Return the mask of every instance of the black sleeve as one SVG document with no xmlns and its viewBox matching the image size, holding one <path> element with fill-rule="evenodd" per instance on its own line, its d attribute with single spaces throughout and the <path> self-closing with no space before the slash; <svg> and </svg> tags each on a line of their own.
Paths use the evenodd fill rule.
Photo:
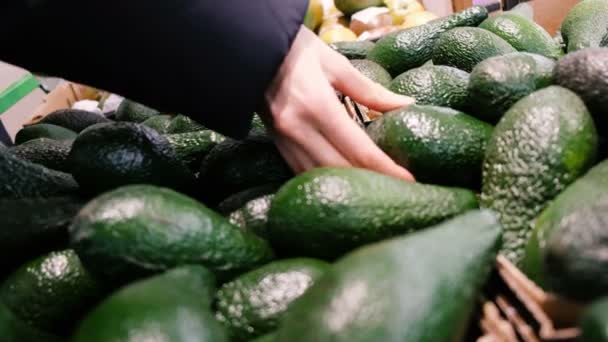
<svg viewBox="0 0 608 342">
<path fill-rule="evenodd" d="M 308 0 L 48 0 L 11 0 L 0 4 L 0 60 L 34 71 L 54 75 L 114 92 L 167 112 L 178 112 L 191 116 L 210 128 L 235 137 L 243 136 L 248 131 L 253 111 L 262 104 L 264 92 L 284 58 L 302 22 L 307 8 Z"/>
</svg>

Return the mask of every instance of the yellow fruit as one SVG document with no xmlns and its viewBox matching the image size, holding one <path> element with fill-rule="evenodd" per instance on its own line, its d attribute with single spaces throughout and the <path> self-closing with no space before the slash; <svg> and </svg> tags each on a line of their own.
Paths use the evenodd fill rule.
<svg viewBox="0 0 608 342">
<path fill-rule="evenodd" d="M 426 11 L 422 12 L 412 13 L 404 17 L 404 21 L 401 27 L 404 28 L 409 28 L 419 26 L 425 24 L 430 21 L 438 18 L 438 16 L 433 13 Z"/>
<path fill-rule="evenodd" d="M 335 0 L 335 6 L 343 13 L 348 16 L 349 16 L 361 10 L 368 8 L 369 7 L 380 6 L 384 5 L 382 0 Z"/>
<path fill-rule="evenodd" d="M 320 36 L 322 34 L 326 31 L 330 29 L 334 28 L 338 26 L 346 28 L 349 28 L 349 22 L 347 18 L 343 16 L 338 16 L 340 17 L 332 17 L 325 20 L 323 22 L 320 27 L 318 31 Z"/>
<path fill-rule="evenodd" d="M 321 0 L 310 0 L 308 10 L 304 20 L 304 24 L 310 29 L 314 31 L 322 24 L 324 12 Z"/>
<path fill-rule="evenodd" d="M 356 34 L 349 29 L 342 26 L 336 26 L 327 30 L 320 35 L 321 40 L 328 44 L 344 41 L 353 41 L 357 40 Z"/>
<path fill-rule="evenodd" d="M 425 11 L 424 7 L 419 1 L 413 0 L 384 0 L 391 13 L 393 17 L 393 23 L 398 26 L 404 22 L 404 17 L 412 13 L 420 12 Z"/>
</svg>

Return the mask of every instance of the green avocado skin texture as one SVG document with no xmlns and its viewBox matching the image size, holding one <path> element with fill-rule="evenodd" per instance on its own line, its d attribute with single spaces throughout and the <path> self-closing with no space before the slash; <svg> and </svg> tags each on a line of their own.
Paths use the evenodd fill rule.
<svg viewBox="0 0 608 342">
<path fill-rule="evenodd" d="M 572 92 L 562 87 L 552 86 L 533 93 L 516 103 L 505 115 L 496 127 L 487 148 L 483 166 L 481 206 L 497 211 L 504 229 L 502 253 L 515 264 L 519 265 L 524 255 L 524 248 L 531 234 L 533 221 L 557 195 L 591 167 L 595 161 L 598 139 L 593 121 L 582 100 Z"/>
<path fill-rule="evenodd" d="M 359 246 L 425 228 L 477 207 L 478 203 L 474 193 L 468 190 L 406 182 L 363 169 L 320 168 L 302 174 L 287 183 L 278 191 L 273 200 L 269 215 L 268 234 L 272 245 L 287 253 L 306 256 L 331 259 L 338 257 Z"/>
<path fill-rule="evenodd" d="M 420 105 L 431 105 L 448 107 L 458 109 L 465 109 L 469 101 L 468 85 L 469 87 L 469 73 L 449 66 L 438 66 L 432 65 L 412 69 L 396 77 L 390 84 L 389 89 L 395 93 L 412 97 L 416 99 L 416 103 Z"/>
<path fill-rule="evenodd" d="M 329 264 L 319 260 L 304 258 L 286 259 L 273 262 L 241 276 L 221 286 L 216 295 L 216 319 L 226 326 L 232 341 L 248 341 L 255 337 L 274 331 L 278 327 L 280 320 L 293 302 L 304 294 L 329 268 Z"/>
<path fill-rule="evenodd" d="M 435 65 L 448 65 L 469 72 L 479 63 L 491 57 L 508 54 L 517 51 L 510 44 L 500 37 L 489 31 L 475 27 L 458 27 L 446 32 L 441 35 L 436 44 L 433 51 L 433 61 Z"/>
<path fill-rule="evenodd" d="M 580 320 L 581 336 L 576 340 L 583 342 L 608 342 L 608 296 L 591 303 L 585 310 Z"/>
<path fill-rule="evenodd" d="M 470 104 L 472 115 L 493 124 L 497 123 L 504 114 L 519 100 L 537 90 L 550 86 L 553 82 L 553 73 L 556 63 L 552 59 L 539 55 L 521 52 L 517 52 L 500 56 L 493 57 L 479 63 L 472 71 L 468 90 L 471 99 Z"/>
<path fill-rule="evenodd" d="M 151 128 L 161 134 L 169 134 L 169 127 L 171 123 L 172 116 L 168 115 L 157 115 L 151 117 L 147 119 L 140 124 Z"/>
<path fill-rule="evenodd" d="M 336 42 L 329 45 L 330 47 L 338 52 L 347 58 L 351 60 L 365 59 L 370 51 L 375 47 L 375 43 L 368 41 L 355 41 L 351 42 Z"/>
<path fill-rule="evenodd" d="M 71 169 L 67 160 L 73 143 L 73 140 L 55 140 L 44 138 L 38 138 L 10 148 L 9 152 L 21 159 L 47 167 L 54 170 L 70 173 Z"/>
<path fill-rule="evenodd" d="M 250 201 L 266 195 L 275 193 L 280 187 L 282 185 L 278 183 L 270 183 L 242 191 L 232 195 L 223 200 L 218 206 L 218 210 L 222 215 L 227 215 L 241 208 L 246 205 Z"/>
<path fill-rule="evenodd" d="M 64 340 L 59 337 L 36 329 L 15 317 L 15 316 L 4 304 L 0 303 L 0 336 L 2 336 L 2 341 L 7 342 L 59 342 Z"/>
<path fill-rule="evenodd" d="M 88 193 L 96 194 L 111 190 L 121 186 L 132 184 L 149 184 L 179 189 L 183 189 L 194 183 L 194 175 L 178 157 L 174 149 L 167 139 L 150 128 L 139 124 L 121 122 L 109 124 L 95 125 L 82 132 L 74 142 L 69 158 L 72 169 L 72 173 L 80 186 Z"/>
<path fill-rule="evenodd" d="M 556 59 L 560 58 L 563 54 L 563 52 L 553 39 L 541 26 L 530 20 L 520 15 L 511 13 L 506 13 L 486 19 L 479 27 L 492 32 L 505 40 L 518 51 L 528 52 L 542 55 L 549 58 Z"/>
<path fill-rule="evenodd" d="M 41 138 L 46 138 L 56 140 L 72 140 L 77 137 L 77 133 L 73 131 L 63 127 L 55 125 L 49 124 L 44 124 L 40 123 L 34 125 L 25 127 L 20 130 L 17 133 L 15 137 L 15 144 L 19 145 L 31 140 Z"/>
<path fill-rule="evenodd" d="M 604 161 L 594 167 L 568 187 L 547 207 L 537 219 L 529 241 L 526 247 L 525 257 L 522 263 L 522 269 L 530 279 L 542 286 L 547 286 L 545 263 L 549 242 L 562 222 L 567 222 L 567 217 L 596 203 L 603 199 L 608 192 L 608 161 Z M 592 287 L 597 280 L 595 278 L 592 283 L 585 285 L 585 287 Z"/>
<path fill-rule="evenodd" d="M 215 284 L 212 274 L 202 266 L 183 266 L 153 277 L 133 283 L 119 290 L 103 301 L 84 319 L 71 341 L 76 342 L 135 342 L 145 340 L 181 342 L 189 341 L 206 342 L 228 342 L 226 334 L 211 312 L 210 303 Z"/>
<path fill-rule="evenodd" d="M 82 110 L 70 109 L 62 109 L 51 113 L 44 117 L 40 122 L 40 123 L 57 125 L 66 128 L 75 132 L 80 132 L 90 126 L 97 124 L 111 122 L 111 120 L 100 114 Z"/>
<path fill-rule="evenodd" d="M 493 127 L 486 123 L 464 113 L 448 108 L 442 107 L 414 105 L 404 109 L 399 109 L 385 114 L 368 126 L 367 131 L 372 140 L 386 153 L 399 164 L 405 167 L 414 174 L 419 182 L 440 185 L 469 187 L 478 188 L 481 183 L 481 168 L 487 143 L 492 135 Z"/>
<path fill-rule="evenodd" d="M 410 69 L 418 67 L 422 65 L 432 58 L 433 52 L 433 47 L 441 34 L 455 27 L 464 26 L 476 26 L 488 17 L 488 12 L 486 8 L 481 6 L 474 6 L 465 10 L 446 17 L 434 20 L 424 25 L 399 31 L 388 35 L 377 42 L 375 46 L 369 53 L 367 58 L 377 63 L 386 69 L 393 77 L 397 76 Z"/>
<path fill-rule="evenodd" d="M 196 170 L 200 165 L 205 156 L 217 145 L 225 140 L 225 136 L 210 130 L 201 130 L 191 132 L 165 135 L 165 137 L 169 142 L 173 148 L 177 156 L 181 161 L 189 166 L 192 170 Z"/>
<path fill-rule="evenodd" d="M 19 319 L 37 329 L 60 335 L 68 334 L 81 317 L 100 296 L 102 292 L 99 284 L 84 267 L 73 250 L 63 250 L 44 255 L 25 264 L 6 279 L 0 290 L 0 298 L 5 306 Z"/>
<path fill-rule="evenodd" d="M 223 217 L 190 198 L 169 189 L 143 185 L 137 185 L 120 188 L 100 196 L 85 206 L 76 217 L 69 229 L 71 244 L 91 271 L 97 273 L 110 283 L 121 283 L 184 264 L 200 264 L 212 270 L 220 276 L 226 276 L 251 269 L 272 259 L 273 253 L 265 241 L 232 225 Z"/>
<path fill-rule="evenodd" d="M 477 297 L 492 268 L 500 242 L 500 227 L 494 215 L 487 211 L 473 211 L 437 226 L 411 235 L 363 247 L 349 254 L 333 264 L 324 276 L 289 309 L 274 339 L 278 342 L 319 341 L 349 342 L 366 341 L 461 341 L 465 335 Z"/>
<path fill-rule="evenodd" d="M 559 61 L 554 71 L 554 76 L 556 84 L 572 90 L 580 96 L 586 104 L 594 117 L 598 128 L 602 134 L 608 132 L 608 120 L 606 117 L 608 114 L 608 48 L 587 48 L 571 53 L 567 55 Z"/>
<path fill-rule="evenodd" d="M 207 129 L 202 125 L 188 117 L 180 114 L 178 114 L 172 119 L 168 128 L 168 133 L 173 134 L 187 133 L 200 131 Z"/>
<path fill-rule="evenodd" d="M 84 201 L 76 197 L 67 196 L 59 197 L 10 199 L 0 199 L 0 250 L 4 257 L 0 260 L 0 264 L 4 270 L 9 270 L 13 267 L 52 250 L 66 247 L 69 241 L 67 228 L 77 213 L 84 205 Z"/>
<path fill-rule="evenodd" d="M 0 198 L 5 199 L 15 199 L 29 197 L 45 197 L 59 195 L 72 194 L 76 193 L 79 189 L 78 185 L 72 176 L 66 173 L 49 169 L 41 165 L 35 164 L 21 159 L 13 155 L 7 148 L 0 149 Z"/>
<path fill-rule="evenodd" d="M 572 8 L 564 20 L 561 26 L 561 31 L 567 46 L 567 52 L 570 53 L 586 48 L 599 46 L 608 26 L 608 1 L 604 0 L 585 0 L 580 2 Z"/>
<path fill-rule="evenodd" d="M 254 339 L 250 341 L 252 342 L 274 342 L 276 339 L 276 334 L 274 333 L 269 333 L 271 334 L 264 335 Z"/>
<path fill-rule="evenodd" d="M 380 84 L 385 87 L 389 86 L 392 80 L 391 76 L 386 70 L 376 63 L 372 61 L 363 59 L 357 60 L 351 60 L 351 64 L 360 72 L 365 76 L 375 82 Z"/>
<path fill-rule="evenodd" d="M 291 178 L 293 173 L 282 157 L 268 134 L 256 130 L 243 140 L 227 139 L 212 149 L 204 159 L 200 167 L 199 184 L 203 192 L 212 197 L 207 202 L 218 202 L 233 194 L 255 187 L 271 183 L 282 183 Z"/>
<path fill-rule="evenodd" d="M 140 123 L 148 119 L 153 116 L 160 115 L 158 111 L 141 104 L 128 99 L 124 99 L 116 110 L 115 116 L 118 121 L 124 121 L 131 122 Z"/>
<path fill-rule="evenodd" d="M 263 238 L 267 238 L 269 236 L 268 231 L 268 215 L 274 198 L 274 194 L 268 194 L 252 200 L 248 202 L 241 208 L 231 213 L 228 218 L 231 223 L 241 228 L 251 232 Z"/>
</svg>

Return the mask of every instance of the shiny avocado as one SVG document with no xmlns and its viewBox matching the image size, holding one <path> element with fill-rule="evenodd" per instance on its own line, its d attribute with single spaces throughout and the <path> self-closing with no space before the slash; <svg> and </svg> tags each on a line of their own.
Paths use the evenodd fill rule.
<svg viewBox="0 0 608 342">
<path fill-rule="evenodd" d="M 169 127 L 171 123 L 172 116 L 168 115 L 156 115 L 147 119 L 140 124 L 151 128 L 161 134 L 165 134 L 169 133 Z"/>
<path fill-rule="evenodd" d="M 386 70 L 376 63 L 369 60 L 362 59 L 358 60 L 351 60 L 351 64 L 360 72 L 365 76 L 375 82 L 380 84 L 385 87 L 389 86 L 392 80 L 392 78 Z"/>
<path fill-rule="evenodd" d="M 350 60 L 365 59 L 370 51 L 375 47 L 375 43 L 368 41 L 353 41 L 351 42 L 336 42 L 329 45 L 330 47 L 338 52 Z"/>
<path fill-rule="evenodd" d="M 263 238 L 268 238 L 268 215 L 274 198 L 274 194 L 268 194 L 252 200 L 248 202 L 241 208 L 231 213 L 228 218 L 231 223 L 241 228 L 254 233 Z"/>
<path fill-rule="evenodd" d="M 20 159 L 44 166 L 51 169 L 68 173 L 71 173 L 71 168 L 68 162 L 68 157 L 74 140 L 55 140 L 44 138 L 37 139 L 31 140 L 23 144 L 11 147 L 8 151 Z"/>
<path fill-rule="evenodd" d="M 535 92 L 516 103 L 504 116 L 496 127 L 487 147 L 486 154 L 483 166 L 481 205 L 497 212 L 504 229 L 502 253 L 518 266 L 524 256 L 524 248 L 530 236 L 534 220 L 561 191 L 589 169 L 595 161 L 598 140 L 596 130 L 592 119 L 582 100 L 572 92 L 562 87 L 552 86 Z"/>
<path fill-rule="evenodd" d="M 160 112 L 154 109 L 148 107 L 144 105 L 128 99 L 124 99 L 121 103 L 117 109 L 115 114 L 116 120 L 121 121 L 140 123 L 153 116 L 160 115 Z"/>
<path fill-rule="evenodd" d="M 18 131 L 15 137 L 15 144 L 19 145 L 31 140 L 41 138 L 46 138 L 56 140 L 72 140 L 77 137 L 77 133 L 73 131 L 63 127 L 55 125 L 39 123 L 37 124 L 25 127 Z"/>
<path fill-rule="evenodd" d="M 111 122 L 111 120 L 100 114 L 83 110 L 73 109 L 62 109 L 53 112 L 45 116 L 39 123 L 51 124 L 63 127 L 78 133 L 90 126 L 97 124 Z"/>
<path fill-rule="evenodd" d="M 564 20 L 561 26 L 561 31 L 567 46 L 568 54 L 585 48 L 599 47 L 608 26 L 608 1 L 604 0 L 586 0 L 580 2 L 572 8 Z"/>
</svg>

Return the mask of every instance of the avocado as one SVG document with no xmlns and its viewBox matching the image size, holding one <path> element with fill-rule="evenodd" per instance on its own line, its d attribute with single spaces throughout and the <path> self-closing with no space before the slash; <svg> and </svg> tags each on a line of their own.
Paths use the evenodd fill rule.
<svg viewBox="0 0 608 342">
<path fill-rule="evenodd" d="M 361 10 L 365 9 L 369 7 L 380 6 L 386 6 L 382 0 L 335 0 L 335 4 L 336 8 L 340 10 L 345 15 L 349 16 Z"/>
<path fill-rule="evenodd" d="M 265 132 L 266 128 L 263 121 L 258 113 L 254 113 L 251 123 L 251 129 L 250 133 L 259 132 Z"/>
<path fill-rule="evenodd" d="M 396 93 L 413 97 L 416 99 L 416 103 L 422 105 L 428 105 L 443 106 L 462 109 L 467 105 L 469 98 L 467 89 L 469 84 L 469 74 L 461 70 L 447 66 L 436 66 L 432 65 L 409 70 L 395 78 L 390 84 L 389 89 Z"/>
<path fill-rule="evenodd" d="M 276 334 L 274 332 L 269 334 L 250 340 L 252 341 L 250 342 L 274 342 L 276 338 Z"/>
<path fill-rule="evenodd" d="M 377 145 L 395 161 L 413 173 L 419 182 L 443 185 L 479 188 L 481 181 L 481 168 L 487 143 L 492 135 L 493 127 L 490 125 L 464 113 L 449 108 L 430 106 L 415 105 L 387 113 L 372 123 L 367 129 L 368 134 Z"/>
<path fill-rule="evenodd" d="M 199 175 L 199 187 L 208 203 L 216 203 L 235 193 L 258 186 L 273 183 L 282 183 L 291 178 L 293 174 L 276 147 L 271 137 L 266 133 L 256 130 L 243 140 L 227 139 L 212 149 L 202 162 Z"/>
<path fill-rule="evenodd" d="M 376 63 L 369 60 L 360 59 L 358 60 L 351 60 L 351 64 L 360 72 L 365 76 L 375 82 L 385 87 L 389 86 L 392 80 L 391 76 L 386 70 Z"/>
<path fill-rule="evenodd" d="M 351 60 L 365 59 L 370 51 L 375 47 L 375 43 L 368 41 L 346 41 L 344 42 L 336 42 L 328 45 L 333 49 L 347 58 Z"/>
<path fill-rule="evenodd" d="M 10 148 L 8 151 L 17 157 L 23 160 L 42 165 L 51 169 L 68 173 L 72 171 L 67 160 L 73 143 L 73 140 L 55 140 L 44 138 L 38 138 Z"/>
<path fill-rule="evenodd" d="M 561 26 L 561 31 L 567 44 L 567 49 L 568 53 L 574 52 L 585 48 L 594 47 L 599 47 L 608 26 L 608 1 L 604 0 L 585 0 L 580 2 L 572 8 L 564 20 Z"/>
<path fill-rule="evenodd" d="M 303 258 L 276 261 L 249 272 L 221 286 L 216 295 L 216 319 L 226 326 L 232 341 L 247 341 L 275 330 L 280 320 L 291 304 L 305 293 L 329 268 L 329 264 L 319 260 Z"/>
<path fill-rule="evenodd" d="M 576 94 L 562 87 L 551 86 L 535 92 L 516 103 L 504 116 L 496 127 L 487 147 L 483 166 L 481 203 L 482 207 L 496 210 L 504 229 L 502 253 L 515 264 L 519 265 L 524 255 L 524 248 L 531 234 L 533 221 L 548 204 L 567 186 L 588 170 L 594 164 L 598 139 L 593 121 L 583 102 Z"/>
<path fill-rule="evenodd" d="M 140 123 L 155 115 L 160 115 L 160 112 L 154 109 L 147 107 L 144 105 L 128 99 L 124 99 L 116 110 L 115 115 L 116 120 L 121 121 Z"/>
<path fill-rule="evenodd" d="M 223 342 L 228 341 L 222 328 L 214 318 L 210 307 L 211 293 L 215 287 L 214 280 L 210 272 L 201 266 L 184 266 L 144 280 L 133 283 L 119 290 L 103 301 L 84 319 L 71 341 L 76 342 L 141 341 L 153 340 L 158 341 L 185 342 L 191 341 L 204 342 Z"/>
<path fill-rule="evenodd" d="M 433 61 L 435 65 L 445 65 L 452 66 L 470 73 L 476 65 L 490 57 L 508 54 L 517 51 L 510 44 L 500 37 L 489 31 L 480 28 L 472 27 L 458 27 L 441 34 L 433 51 Z"/>
<path fill-rule="evenodd" d="M 551 85 L 553 81 L 553 70 L 556 64 L 553 60 L 543 56 L 529 53 L 517 52 L 500 56 L 492 57 L 483 61 L 476 66 L 471 73 L 469 87 L 471 113 L 475 116 L 492 124 L 497 123 L 504 114 L 519 100 L 535 91 Z"/>
<path fill-rule="evenodd" d="M 206 155 L 218 144 L 225 140 L 225 137 L 211 130 L 201 130 L 187 133 L 173 134 L 165 135 L 165 137 L 171 145 L 179 159 L 193 170 L 197 169 Z"/>
<path fill-rule="evenodd" d="M 554 72 L 555 83 L 573 91 L 581 97 L 594 117 L 598 128 L 602 134 L 608 133 L 608 48 L 590 48 L 583 49 L 567 55 L 558 62 Z"/>
<path fill-rule="evenodd" d="M 29 126 L 25 127 L 18 131 L 15 137 L 15 144 L 17 145 L 22 144 L 30 140 L 41 138 L 46 138 L 56 140 L 72 140 L 77 137 L 77 133 L 73 131 L 60 126 L 49 124 L 36 124 Z"/>
<path fill-rule="evenodd" d="M 0 336 L 2 336 L 2 341 L 7 342 L 59 342 L 64 340 L 59 337 L 45 332 L 42 332 L 19 320 L 5 305 L 0 302 Z"/>
<path fill-rule="evenodd" d="M 331 259 L 339 256 L 359 246 L 422 229 L 477 207 L 477 200 L 473 192 L 464 189 L 450 188 L 406 182 L 364 169 L 320 168 L 301 174 L 284 185 L 275 196 L 269 213 L 268 232 L 272 245 L 279 249 L 290 254 Z"/>
<path fill-rule="evenodd" d="M 608 28 L 607 31 L 602 40 L 600 44 L 600 47 L 608 47 Z"/>
<path fill-rule="evenodd" d="M 268 216 L 274 196 L 274 194 L 268 194 L 252 200 L 248 202 L 241 208 L 233 212 L 229 216 L 229 221 L 233 224 L 241 228 L 251 232 L 263 238 L 267 238 L 269 234 L 267 233 Z"/>
<path fill-rule="evenodd" d="M 65 249 L 69 242 L 67 228 L 80 209 L 84 206 L 83 200 L 76 197 L 62 196 L 64 197 L 31 198 L 13 199 L 0 199 L 0 248 L 1 253 L 0 264 L 5 271 L 33 258 L 56 249 Z"/>
<path fill-rule="evenodd" d="M 518 51 L 534 53 L 553 59 L 558 59 L 563 55 L 563 51 L 547 32 L 547 31 L 535 22 L 517 14 L 507 12 L 499 15 L 490 17 L 480 24 L 480 28 L 490 31 L 497 35 L 503 39 Z"/>
<path fill-rule="evenodd" d="M 201 131 L 206 129 L 205 127 L 197 122 L 186 116 L 179 114 L 178 113 L 171 121 L 168 128 L 168 133 L 173 134 L 187 133 Z"/>
<path fill-rule="evenodd" d="M 250 201 L 265 195 L 272 194 L 276 192 L 280 188 L 281 184 L 277 183 L 271 183 L 255 187 L 242 191 L 228 197 L 221 202 L 219 204 L 217 208 L 219 213 L 226 215 L 236 210 L 241 208 L 245 205 Z"/>
<path fill-rule="evenodd" d="M 363 247 L 340 259 L 289 309 L 276 335 L 276 342 L 321 341 L 349 342 L 366 341 L 459 341 L 463 340 L 481 289 L 488 277 L 493 266 L 500 241 L 500 226 L 493 214 L 486 211 L 474 211 L 424 231 Z"/>
<path fill-rule="evenodd" d="M 151 128 L 139 124 L 120 122 L 109 124 L 95 125 L 82 132 L 74 142 L 69 158 L 74 177 L 83 190 L 89 193 L 95 194 L 114 189 L 121 186 L 131 184 L 149 184 L 170 187 L 178 189 L 185 189 L 194 183 L 194 175 L 180 159 L 170 142 L 164 137 Z"/>
<path fill-rule="evenodd" d="M 488 12 L 486 8 L 482 6 L 474 6 L 465 10 L 443 18 L 437 19 L 423 25 L 399 31 L 389 34 L 377 42 L 375 46 L 369 53 L 367 58 L 377 63 L 387 70 L 393 77 L 397 76 L 410 69 L 419 67 L 432 58 L 433 48 L 440 35 L 445 32 L 455 27 L 464 26 L 476 26 L 488 17 Z"/>
<path fill-rule="evenodd" d="M 566 188 L 542 213 L 536 220 L 535 225 L 525 251 L 525 257 L 522 263 L 522 269 L 528 276 L 531 279 L 543 287 L 546 284 L 544 267 L 547 247 L 555 231 L 562 222 L 567 223 L 566 217 L 591 206 L 596 203 L 600 202 L 604 196 L 608 193 L 608 161 L 604 161 L 594 167 L 582 177 Z M 589 289 L 594 284 L 588 284 Z M 583 245 L 583 239 L 579 239 Z"/>
<path fill-rule="evenodd" d="M 590 304 L 585 310 L 580 320 L 581 336 L 576 340 L 582 342 L 608 342 L 608 298 L 602 298 Z"/>
<path fill-rule="evenodd" d="M 169 134 L 169 127 L 171 123 L 172 116 L 168 115 L 156 115 L 147 119 L 140 124 L 151 128 L 161 134 Z"/>
<path fill-rule="evenodd" d="M 75 109 L 59 109 L 45 116 L 40 122 L 43 124 L 51 124 L 63 127 L 78 133 L 90 126 L 97 124 L 111 122 L 111 120 L 100 114 L 88 111 Z"/>
<path fill-rule="evenodd" d="M 102 289 L 100 285 L 84 267 L 72 249 L 48 253 L 25 264 L 7 278 L 0 289 L 0 298 L 4 304 L 17 318 L 39 330 L 61 335 L 67 335 L 84 314 L 102 294 Z"/>
<path fill-rule="evenodd" d="M 136 185 L 121 188 L 101 195 L 85 206 L 76 217 L 69 229 L 71 243 L 83 261 L 90 269 L 111 282 L 119 283 L 184 264 L 202 264 L 222 276 L 248 270 L 272 259 L 273 254 L 267 243 L 253 234 L 245 232 L 232 225 L 223 217 L 190 198 L 168 189 L 144 185 Z"/>
<path fill-rule="evenodd" d="M 0 198 L 5 199 L 15 199 L 27 197 L 45 197 L 66 194 L 73 194 L 79 190 L 78 185 L 71 175 L 62 172 L 49 169 L 41 165 L 35 164 L 21 159 L 15 156 L 5 147 L 0 150 Z"/>
</svg>

